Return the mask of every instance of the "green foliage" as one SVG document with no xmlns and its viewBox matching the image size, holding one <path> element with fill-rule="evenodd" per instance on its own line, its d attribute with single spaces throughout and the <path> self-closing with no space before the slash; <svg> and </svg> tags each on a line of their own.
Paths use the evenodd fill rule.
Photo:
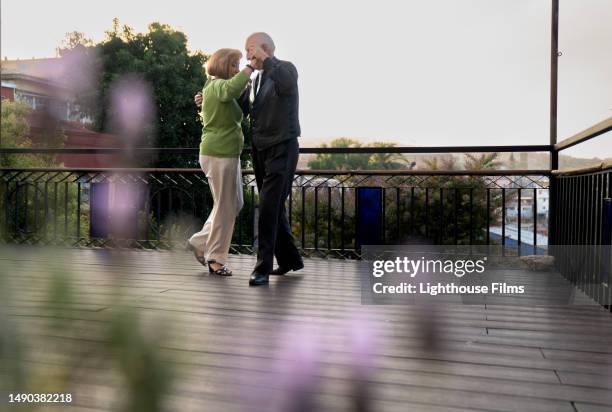
<svg viewBox="0 0 612 412">
<path fill-rule="evenodd" d="M 62 53 L 69 54 L 73 45 L 78 44 L 81 52 L 86 51 L 98 61 L 92 66 L 100 69 L 97 87 L 89 90 L 83 90 L 78 99 L 81 109 L 94 120 L 94 128 L 98 131 L 110 131 L 110 118 L 109 96 L 112 84 L 124 75 L 135 74 L 140 76 L 151 85 L 156 110 L 155 123 L 152 127 L 157 137 L 149 136 L 147 144 L 158 147 L 194 147 L 200 141 L 201 127 L 197 120 L 197 109 L 193 102 L 193 95 L 202 88 L 205 80 L 203 65 L 207 57 L 201 52 L 190 53 L 187 48 L 187 38 L 184 33 L 174 30 L 168 25 L 157 23 L 150 24 L 146 33 L 136 33 L 131 27 L 124 25 L 121 29 L 116 18 L 112 30 L 106 32 L 106 38 L 94 46 L 90 46 L 74 41 Z M 197 167 L 197 159 L 185 160 L 185 157 L 167 156 L 157 160 L 154 166 Z M 85 70 L 93 70 L 91 66 Z"/>
<path fill-rule="evenodd" d="M 345 187 L 343 200 L 341 189 L 321 186 L 317 188 L 313 187 L 294 189 L 292 198 L 291 217 L 292 232 L 296 237 L 296 242 L 306 251 L 314 249 L 327 249 L 328 245 L 334 250 L 353 249 L 356 234 L 355 229 L 356 218 L 355 213 L 355 189 Z"/>
<path fill-rule="evenodd" d="M 368 155 L 360 154 L 335 154 L 323 153 L 317 155 L 315 159 L 308 162 L 308 168 L 320 170 L 363 170 L 368 165 Z M 361 143 L 359 141 L 347 138 L 338 138 L 327 144 L 323 144 L 319 147 L 326 148 L 356 148 L 361 147 Z"/>
<path fill-rule="evenodd" d="M 317 155 L 315 159 L 308 162 L 308 167 L 317 170 L 345 170 L 349 171 L 360 170 L 389 170 L 406 169 L 408 164 L 407 160 L 402 154 L 390 153 L 340 153 L 336 154 L 325 153 Z M 346 138 L 339 138 L 331 141 L 330 144 L 323 144 L 319 147 L 326 148 L 349 148 L 372 147 L 378 148 L 393 147 L 397 145 L 395 143 L 377 142 L 370 145 L 363 145 L 357 140 Z"/>
<path fill-rule="evenodd" d="M 498 160 L 499 153 L 495 152 L 496 153 L 484 153 L 477 156 L 472 154 L 466 153 L 466 158 L 464 162 L 464 166 L 466 170 L 484 170 L 495 169 L 499 168 L 502 164 L 502 162 Z"/>
<path fill-rule="evenodd" d="M 501 218 L 501 190 L 488 191 L 489 205 L 487 210 L 487 183 L 484 177 L 474 176 L 431 175 L 424 183 L 419 176 L 409 177 L 369 176 L 365 186 L 384 188 L 384 239 L 386 243 L 399 244 L 415 239 L 441 244 L 454 244 L 456 238 L 457 244 L 482 244 L 486 242 L 487 218 L 491 225 L 498 224 Z M 312 182 L 313 186 L 319 184 L 318 188 L 311 187 L 306 189 L 294 190 L 291 216 L 293 233 L 297 235 L 301 245 L 302 231 L 305 249 L 325 249 L 329 246 L 333 249 L 349 249 L 354 246 L 356 233 L 355 199 L 356 191 L 352 186 L 361 184 L 362 176 L 346 177 L 341 179 L 348 187 L 344 189 L 344 203 L 342 203 L 341 189 L 332 187 L 338 183 L 331 182 L 331 190 L 326 182 Z M 308 164 L 314 169 L 358 170 L 393 169 L 405 164 L 402 158 L 392 154 L 359 155 L 339 154 L 324 154 Z M 440 156 L 425 160 L 429 170 L 458 170 L 462 167 L 471 171 L 499 168 L 498 153 L 477 155 L 467 153 L 462 166 L 454 156 Z M 362 147 L 358 141 L 347 139 L 336 139 L 328 147 Z M 506 190 L 506 200 L 511 201 L 516 195 L 515 190 Z M 373 144 L 377 147 L 389 147 L 384 144 Z"/>
<path fill-rule="evenodd" d="M 470 238 L 474 244 L 483 244 L 486 240 L 487 217 L 492 225 L 500 219 L 502 194 L 500 190 L 490 190 L 488 194 L 490 211 L 487 210 L 487 187 L 484 176 L 442 176 L 434 175 L 427 180 L 430 188 L 426 194 L 424 189 L 419 189 L 411 202 L 421 209 L 421 220 L 418 224 L 419 228 L 418 232 L 440 244 L 453 244 L 456 236 L 458 244 L 469 244 Z M 502 164 L 498 160 L 499 153 L 488 153 L 477 155 L 466 153 L 464 159 L 463 170 L 481 170 L 496 169 Z M 425 161 L 429 170 L 460 170 L 457 159 L 455 156 L 433 157 Z M 400 222 L 411 217 L 400 211 Z M 425 213 L 426 196 L 428 201 L 427 217 Z M 509 200 L 513 193 L 507 194 Z"/>
<path fill-rule="evenodd" d="M 9 209 L 13 211 L 9 222 L 5 221 L 6 217 L 4 212 L 0 218 L 3 227 L 16 234 L 15 227 L 19 228 L 24 236 L 34 236 L 39 239 L 49 239 L 66 232 L 66 236 L 75 237 L 78 226 L 82 235 L 89 232 L 89 216 L 86 210 L 80 210 L 80 221 L 77 225 L 78 197 L 76 184 L 45 184 L 42 179 L 39 183 L 29 182 L 20 182 L 18 187 L 16 180 L 8 184 L 0 184 L 0 209 L 7 210 L 5 205 L 8 189 Z M 44 146 L 34 143 L 30 136 L 30 128 L 28 118 L 32 111 L 28 106 L 18 102 L 3 101 L 1 107 L 1 125 L 2 147 L 11 148 L 31 148 Z M 0 166 L 14 168 L 57 167 L 61 166 L 53 155 L 35 154 L 0 155 Z M 45 143 L 45 147 L 62 147 L 66 135 L 59 129 L 50 129 L 37 139 Z M 53 207 L 55 198 L 59 204 L 58 208 Z"/>
<path fill-rule="evenodd" d="M 4 101 L 1 103 L 0 128 L 1 144 L 3 148 L 24 148 L 47 147 L 62 147 L 64 144 L 65 136 L 62 130 L 54 127 L 51 127 L 43 132 L 36 140 L 38 143 L 34 142 L 31 137 L 29 120 L 32 110 L 29 106 L 19 102 Z M 53 155 L 34 154 L 2 154 L 0 157 L 0 167 L 11 167 L 15 168 L 34 167 L 44 167 L 57 166 L 57 163 Z"/>
<path fill-rule="evenodd" d="M 451 176 L 429 176 L 426 187 L 408 182 L 401 183 L 404 178 L 400 177 L 389 178 L 387 176 L 379 178 L 370 177 L 366 186 L 383 188 L 384 205 L 384 244 L 401 244 L 416 239 L 437 244 L 454 244 L 456 235 L 458 244 L 482 244 L 486 243 L 487 209 L 487 191 L 484 180 L 479 177 Z M 356 188 L 348 187 L 344 189 L 344 203 L 341 194 L 341 188 L 330 188 L 321 184 L 318 188 L 294 189 L 292 199 L 291 217 L 293 234 L 297 236 L 297 243 L 307 251 L 314 249 L 325 250 L 329 247 L 336 250 L 353 248 L 355 244 L 356 214 Z M 491 226 L 499 221 L 501 212 L 501 190 L 490 190 L 489 195 L 490 208 L 489 218 Z M 362 176 L 348 179 L 351 183 L 357 182 Z M 513 193 L 509 190 L 506 194 L 508 200 Z"/>
<path fill-rule="evenodd" d="M 31 112 L 31 110 L 27 105 L 20 103 L 6 100 L 0 105 L 1 109 L 0 135 L 2 139 L 2 147 L 28 147 L 32 144 L 29 138 L 28 139 L 29 128 L 27 117 Z"/>
<path fill-rule="evenodd" d="M 244 137 L 244 148 L 248 149 L 252 147 L 252 127 L 248 118 L 244 118 L 241 125 Z M 240 156 L 241 164 L 241 168 L 244 169 L 252 168 L 252 155 L 249 151 L 249 153 L 244 153 Z"/>
<path fill-rule="evenodd" d="M 503 164 L 499 159 L 499 153 L 495 152 L 493 153 L 484 153 L 476 155 L 477 154 L 466 153 L 464 156 L 462 169 L 467 170 L 494 170 L 499 168 Z M 438 156 L 423 160 L 428 170 L 460 170 L 461 168 L 458 162 L 458 158 L 451 155 L 447 155 L 443 156 Z"/>
<path fill-rule="evenodd" d="M 404 169 L 407 167 L 408 161 L 405 156 L 399 153 L 372 153 L 368 160 L 368 168 L 372 170 L 391 170 Z M 370 147 L 381 148 L 395 147 L 396 143 L 376 142 L 368 146 Z"/>
<path fill-rule="evenodd" d="M 450 155 L 445 156 L 438 156 L 424 160 L 427 169 L 432 170 L 458 170 L 457 160 L 454 156 Z"/>
<path fill-rule="evenodd" d="M 65 38 L 62 42 L 61 46 L 57 50 L 58 54 L 61 56 L 65 51 L 74 49 L 80 47 L 90 47 L 94 45 L 93 39 L 86 38 L 84 33 L 75 31 L 73 31 L 65 34 Z"/>
<path fill-rule="evenodd" d="M 260 198 L 255 193 L 254 188 L 251 192 L 251 186 L 243 186 L 243 197 L 244 203 L 239 215 L 236 219 L 232 240 L 232 244 L 240 246 L 245 245 L 250 245 L 253 243 L 252 224 L 250 217 L 254 215 L 254 210 Z"/>
</svg>

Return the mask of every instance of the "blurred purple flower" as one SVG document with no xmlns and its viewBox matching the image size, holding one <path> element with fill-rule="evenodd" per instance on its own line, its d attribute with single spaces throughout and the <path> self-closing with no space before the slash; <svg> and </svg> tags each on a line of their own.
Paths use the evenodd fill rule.
<svg viewBox="0 0 612 412">
<path fill-rule="evenodd" d="M 59 66 L 53 76 L 58 78 L 74 95 L 87 94 L 95 92 L 100 74 L 100 62 L 96 49 L 80 46 L 62 53 Z"/>
<path fill-rule="evenodd" d="M 110 108 L 111 123 L 114 131 L 125 139 L 125 143 L 129 146 L 135 145 L 139 140 L 145 136 L 152 130 L 155 113 L 152 90 L 148 82 L 147 82 L 137 75 L 133 74 L 129 74 L 121 77 L 112 83 L 110 91 Z"/>
<path fill-rule="evenodd" d="M 348 323 L 350 329 L 348 334 L 350 338 L 350 349 L 353 356 L 352 364 L 356 374 L 364 378 L 369 374 L 369 370 L 373 365 L 373 357 L 376 347 L 381 345 L 379 337 L 375 334 L 376 324 L 365 312 L 357 312 Z"/>
</svg>

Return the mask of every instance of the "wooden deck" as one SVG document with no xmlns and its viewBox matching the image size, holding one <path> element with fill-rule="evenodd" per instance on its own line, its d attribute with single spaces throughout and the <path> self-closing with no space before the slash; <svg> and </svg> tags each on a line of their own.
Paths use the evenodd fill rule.
<svg viewBox="0 0 612 412">
<path fill-rule="evenodd" d="M 275 279 L 266 287 L 248 288 L 247 279 L 255 259 L 250 256 L 231 256 L 230 265 L 236 274 L 228 279 L 210 275 L 186 252 L 115 251 L 77 249 L 50 250 L 38 247 L 5 247 L 0 250 L 0 270 L 8 319 L 2 331 L 21 340 L 28 392 L 70 391 L 75 399 L 71 406 L 45 406 L 34 410 L 111 411 L 121 399 L 127 381 L 118 371 L 126 358 L 105 351 L 105 328 L 113 315 L 137 307 L 144 336 L 153 340 L 160 332 L 166 336 L 156 343 L 163 364 L 174 369 L 173 386 L 165 404 L 169 411 L 465 411 L 566 411 L 595 412 L 612 410 L 612 315 L 597 306 L 540 307 L 451 305 L 422 308 L 415 306 L 362 306 L 356 262 L 307 259 L 305 270 Z M 69 268 L 73 297 L 61 305 L 48 295 L 47 286 L 54 275 Z M 49 386 L 47 376 L 54 376 L 68 386 Z"/>
</svg>

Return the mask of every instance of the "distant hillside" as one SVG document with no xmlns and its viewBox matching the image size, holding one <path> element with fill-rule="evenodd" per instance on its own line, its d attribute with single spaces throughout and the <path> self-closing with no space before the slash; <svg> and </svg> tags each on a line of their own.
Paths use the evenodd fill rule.
<svg viewBox="0 0 612 412">
<path fill-rule="evenodd" d="M 520 169 L 548 169 L 550 166 L 550 157 L 548 153 L 499 153 L 499 159 L 502 164 L 501 169 L 513 170 Z M 410 161 L 416 161 L 416 169 L 427 169 L 427 162 L 436 157 L 440 160 L 446 159 L 447 163 L 452 156 L 457 169 L 463 169 L 465 154 L 456 154 L 406 154 L 405 157 Z M 560 169 L 587 167 L 603 161 L 612 161 L 612 158 L 582 158 L 564 155 L 561 155 L 559 161 L 560 165 Z M 301 147 L 319 147 L 324 143 L 329 143 L 333 138 L 307 138 L 300 141 Z M 316 157 L 316 155 L 307 154 L 300 156 L 298 168 L 307 169 L 308 162 Z M 351 138 L 351 139 L 358 140 L 366 144 L 376 142 L 376 139 Z"/>
</svg>

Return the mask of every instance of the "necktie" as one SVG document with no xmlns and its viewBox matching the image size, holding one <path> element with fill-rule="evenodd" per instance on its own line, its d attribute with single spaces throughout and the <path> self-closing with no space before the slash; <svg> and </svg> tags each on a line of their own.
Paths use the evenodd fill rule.
<svg viewBox="0 0 612 412">
<path fill-rule="evenodd" d="M 264 74 L 263 72 L 259 72 L 257 77 L 256 90 L 255 94 L 257 95 L 261 89 L 264 83 L 265 83 Z"/>
<path fill-rule="evenodd" d="M 251 93 L 250 97 L 251 103 L 253 103 L 257 94 L 259 88 L 261 77 L 261 73 L 258 73 L 256 77 L 252 88 L 251 89 Z"/>
</svg>

